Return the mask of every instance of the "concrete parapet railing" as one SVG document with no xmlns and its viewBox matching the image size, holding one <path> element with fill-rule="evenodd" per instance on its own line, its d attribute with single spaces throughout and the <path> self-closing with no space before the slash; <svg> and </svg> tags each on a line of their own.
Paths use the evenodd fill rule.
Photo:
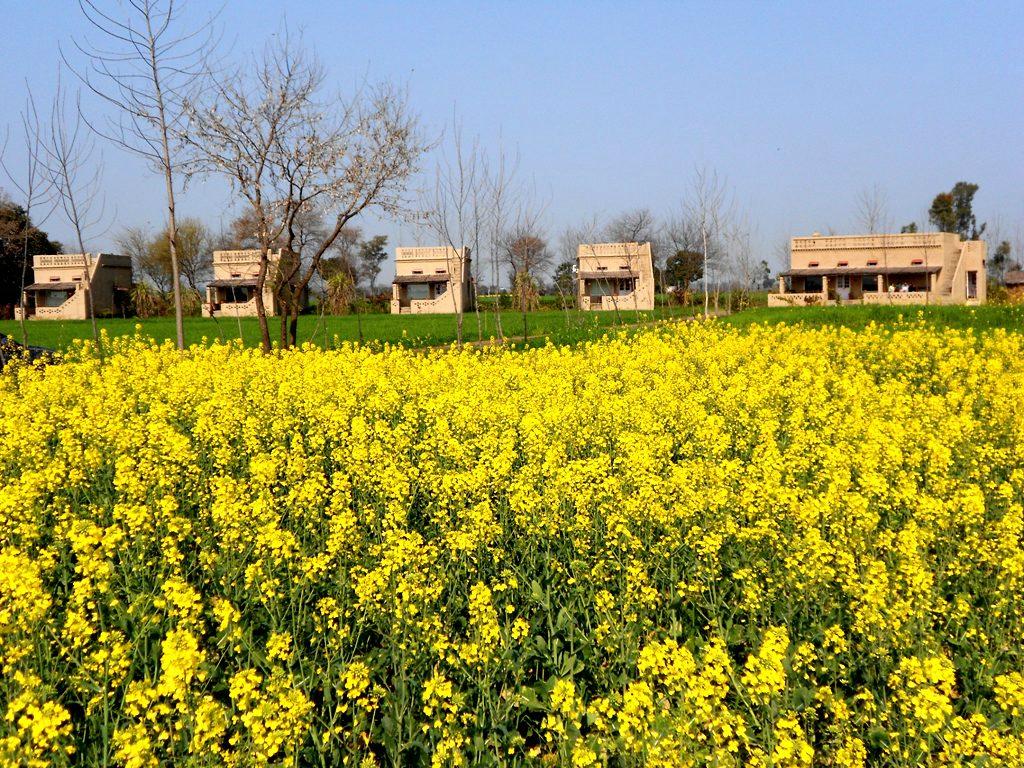
<svg viewBox="0 0 1024 768">
<path fill-rule="evenodd" d="M 932 293 L 923 291 L 913 292 L 906 292 L 892 291 L 894 292 L 870 293 L 865 293 L 862 300 L 864 304 L 881 305 L 889 304 L 894 305 L 911 305 L 944 303 L 940 300 L 944 297 Z"/>
<path fill-rule="evenodd" d="M 903 233 L 901 234 L 886 234 L 859 236 L 814 236 L 793 238 L 791 245 L 793 251 L 812 250 L 828 250 L 845 249 L 868 250 L 882 248 L 905 248 L 940 247 L 945 233 Z"/>
<path fill-rule="evenodd" d="M 768 296 L 768 307 L 794 307 L 819 305 L 825 303 L 822 292 L 796 293 L 787 293 L 782 294 L 776 293 L 770 293 Z"/>
</svg>

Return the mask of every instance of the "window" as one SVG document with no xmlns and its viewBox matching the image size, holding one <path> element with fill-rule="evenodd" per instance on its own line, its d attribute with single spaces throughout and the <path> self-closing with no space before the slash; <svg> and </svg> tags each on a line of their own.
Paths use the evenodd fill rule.
<svg viewBox="0 0 1024 768">
<path fill-rule="evenodd" d="M 415 275 L 419 275 L 423 274 L 422 270 L 412 270 L 412 274 Z"/>
<path fill-rule="evenodd" d="M 49 279 L 50 282 L 60 282 L 60 277 L 58 276 L 51 276 Z"/>
<path fill-rule="evenodd" d="M 231 278 L 234 279 L 241 278 L 241 273 L 237 272 L 232 272 L 231 274 Z"/>
<path fill-rule="evenodd" d="M 411 283 L 406 286 L 406 292 L 409 300 L 426 300 L 430 298 L 430 293 L 429 284 L 425 283 Z"/>
<path fill-rule="evenodd" d="M 621 270 L 627 270 L 629 269 L 628 265 L 623 265 L 618 268 Z"/>
<path fill-rule="evenodd" d="M 224 298 L 221 300 L 226 303 L 246 303 L 254 297 L 255 293 L 255 288 L 236 286 L 231 286 L 222 289 Z"/>
<path fill-rule="evenodd" d="M 839 267 L 847 267 L 849 266 L 849 262 L 847 261 L 839 261 L 838 264 Z"/>
<path fill-rule="evenodd" d="M 867 266 L 876 266 L 878 265 L 878 261 L 874 259 L 867 261 Z"/>
<path fill-rule="evenodd" d="M 81 282 L 82 279 L 83 278 L 75 276 L 77 277 L 73 277 L 73 281 L 76 282 Z"/>
<path fill-rule="evenodd" d="M 448 283 L 435 283 L 435 295 L 440 296 L 444 294 L 446 290 Z"/>
<path fill-rule="evenodd" d="M 598 266 L 597 269 L 599 271 L 607 271 L 607 266 Z"/>
<path fill-rule="evenodd" d="M 921 265 L 924 263 L 923 259 L 912 259 L 911 261 L 911 265 Z"/>
<path fill-rule="evenodd" d="M 435 272 L 437 274 L 445 274 L 446 272 L 446 270 L 442 268 L 438 268 L 440 269 L 436 269 Z"/>
<path fill-rule="evenodd" d="M 53 290 L 40 291 L 36 300 L 37 306 L 54 308 L 59 307 L 73 295 L 73 291 Z"/>
<path fill-rule="evenodd" d="M 808 266 L 812 268 L 814 267 L 818 267 L 819 266 L 819 262 L 815 261 L 810 261 L 809 263 L 808 261 Z"/>
<path fill-rule="evenodd" d="M 836 285 L 837 289 L 846 290 L 850 288 L 850 275 L 838 275 L 837 278 L 837 283 Z"/>
<path fill-rule="evenodd" d="M 867 275 L 862 278 L 862 290 L 865 292 L 877 292 L 878 288 L 878 275 Z"/>
</svg>

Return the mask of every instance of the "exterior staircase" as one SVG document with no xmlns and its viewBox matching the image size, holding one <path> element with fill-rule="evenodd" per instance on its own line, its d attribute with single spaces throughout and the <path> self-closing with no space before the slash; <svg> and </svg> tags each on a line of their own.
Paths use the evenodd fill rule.
<svg viewBox="0 0 1024 768">
<path fill-rule="evenodd" d="M 964 245 L 962 242 L 958 251 L 956 251 L 953 259 L 942 265 L 941 276 L 935 287 L 935 295 L 943 297 L 948 297 L 952 295 L 952 286 L 957 272 L 960 268 L 963 258 Z"/>
</svg>

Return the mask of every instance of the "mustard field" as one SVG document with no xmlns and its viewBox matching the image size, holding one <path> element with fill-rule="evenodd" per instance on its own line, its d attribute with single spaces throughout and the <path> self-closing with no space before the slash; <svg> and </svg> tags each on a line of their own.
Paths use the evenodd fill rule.
<svg viewBox="0 0 1024 768">
<path fill-rule="evenodd" d="M 1024 336 L 1004 331 L 939 330 L 922 324 L 858 330 L 752 326 L 740 332 L 714 322 L 685 324 L 566 347 L 513 350 L 302 349 L 271 356 L 220 343 L 187 351 L 131 338 L 109 342 L 101 359 L 82 348 L 48 368 L 8 365 L 0 385 L 0 765 L 21 766 L 704 766 L 1023 765 L 1024 741 Z"/>
</svg>

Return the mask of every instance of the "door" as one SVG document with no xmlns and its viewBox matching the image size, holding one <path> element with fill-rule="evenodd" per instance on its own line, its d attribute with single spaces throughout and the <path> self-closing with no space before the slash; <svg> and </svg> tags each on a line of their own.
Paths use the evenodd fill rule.
<svg viewBox="0 0 1024 768">
<path fill-rule="evenodd" d="M 850 275 L 838 275 L 836 281 L 836 293 L 838 298 L 842 300 L 849 300 L 850 296 Z"/>
<path fill-rule="evenodd" d="M 977 271 L 969 271 L 966 273 L 967 281 L 966 289 L 967 293 L 966 299 L 973 299 L 977 298 Z"/>
</svg>

